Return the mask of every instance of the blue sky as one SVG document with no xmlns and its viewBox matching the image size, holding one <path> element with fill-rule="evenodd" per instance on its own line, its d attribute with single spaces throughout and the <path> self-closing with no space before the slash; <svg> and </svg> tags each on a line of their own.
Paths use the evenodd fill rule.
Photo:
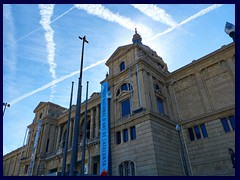
<svg viewBox="0 0 240 180">
<path fill-rule="evenodd" d="M 3 155 L 23 145 L 24 136 L 27 126 L 32 123 L 34 116 L 33 111 L 40 101 L 56 103 L 68 109 L 72 81 L 74 81 L 73 104 L 76 104 L 77 88 L 79 73 L 82 43 L 77 36 L 85 36 L 90 44 L 85 44 L 83 82 L 82 100 L 85 100 L 86 81 L 89 81 L 89 95 L 100 90 L 100 83 L 108 71 L 105 62 L 118 47 L 132 43 L 132 38 L 135 27 L 142 38 L 142 43 L 156 51 L 168 65 L 169 71 L 172 72 L 208 54 L 224 45 L 230 44 L 232 40 L 224 31 L 226 21 L 235 24 L 235 4 L 227 4 L 157 4 L 133 5 L 127 4 L 115 5 L 103 4 L 86 5 L 68 4 L 45 5 L 31 4 L 3 4 L 3 102 L 8 102 L 12 106 L 6 109 L 3 120 Z"/>
</svg>

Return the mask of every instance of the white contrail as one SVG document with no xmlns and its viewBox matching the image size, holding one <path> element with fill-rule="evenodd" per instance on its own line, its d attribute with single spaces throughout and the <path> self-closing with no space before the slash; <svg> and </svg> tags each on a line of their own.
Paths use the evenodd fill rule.
<svg viewBox="0 0 240 180">
<path fill-rule="evenodd" d="M 55 54 L 55 43 L 53 38 L 54 34 L 54 30 L 52 29 L 50 25 L 51 23 L 51 17 L 53 13 L 54 8 L 54 4 L 39 4 L 40 13 L 41 17 L 40 23 L 45 31 L 45 37 L 47 49 L 48 54 L 48 58 L 49 70 L 51 74 L 53 80 L 57 79 L 56 78 L 56 73 L 55 69 L 57 66 L 57 65 L 54 60 Z M 53 96 L 56 91 L 55 90 L 55 86 L 52 86 L 51 89 L 50 101 L 52 101 Z"/>
<path fill-rule="evenodd" d="M 114 22 L 129 30 L 133 31 L 136 28 L 140 29 L 143 35 L 150 36 L 152 35 L 152 30 L 144 25 L 142 24 L 137 23 L 133 22 L 130 18 L 119 15 L 112 12 L 111 11 L 100 4 L 75 4 L 75 7 L 79 9 L 85 10 L 88 13 L 97 16 L 110 22 Z"/>
<path fill-rule="evenodd" d="M 17 98 L 16 98 L 9 102 L 9 104 L 13 105 L 22 100 L 30 96 L 48 88 L 62 81 L 79 73 L 79 71 L 76 71 L 68 75 L 60 77 L 49 83 L 35 90 L 21 96 Z M 206 14 L 206 13 L 219 7 L 223 5 L 221 4 L 216 4 L 218 5 L 213 5 L 207 8 L 202 10 L 196 14 L 190 17 L 178 24 L 179 26 L 184 24 L 202 15 Z M 147 40 L 149 41 L 155 39 L 160 36 L 168 33 L 175 29 L 177 27 L 172 27 L 163 32 L 158 34 L 152 38 L 150 39 Z M 106 62 L 107 58 L 103 60 L 89 66 L 83 69 L 83 71 L 94 67 L 105 62 Z"/>
<path fill-rule="evenodd" d="M 74 6 L 72 7 L 68 10 L 60 15 L 50 22 L 50 24 L 51 24 L 59 19 L 71 11 L 76 7 Z M 40 28 L 37 28 L 29 33 L 18 39 L 15 43 L 17 43 L 22 40 L 24 39 L 35 32 L 41 29 L 42 29 L 42 27 L 38 27 Z"/>
<path fill-rule="evenodd" d="M 176 25 L 177 24 L 170 15 L 165 12 L 165 10 L 160 8 L 153 4 L 132 4 L 132 6 L 140 11 L 144 14 L 150 17 L 155 21 L 157 21 L 170 26 L 172 27 Z"/>
<path fill-rule="evenodd" d="M 28 97 L 33 95 L 50 87 L 58 83 L 79 73 L 79 71 L 80 70 L 76 71 L 68 75 L 63 76 L 54 80 L 47 84 L 42 86 L 43 87 L 37 88 L 37 89 L 23 95 L 17 98 L 16 98 L 9 102 L 10 105 L 12 106 L 18 102 Z M 106 58 L 102 60 L 90 65 L 90 66 L 84 68 L 83 71 L 90 69 L 98 65 L 106 62 L 108 58 Z"/>
<path fill-rule="evenodd" d="M 157 34 L 151 38 L 147 39 L 146 42 L 149 42 L 159 37 L 168 33 L 181 26 L 192 20 L 194 20 L 194 19 L 203 15 L 217 8 L 222 6 L 224 4 L 215 4 L 213 5 L 208 7 L 202 10 L 186 19 L 178 24 L 170 28 L 169 28 L 163 32 Z"/>
</svg>

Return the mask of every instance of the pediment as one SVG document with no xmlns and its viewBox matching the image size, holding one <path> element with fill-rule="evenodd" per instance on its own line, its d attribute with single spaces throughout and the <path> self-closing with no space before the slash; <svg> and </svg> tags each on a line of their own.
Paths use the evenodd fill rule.
<svg viewBox="0 0 240 180">
<path fill-rule="evenodd" d="M 134 44 L 128 44 L 130 45 L 121 46 L 117 48 L 107 61 L 106 64 L 107 65 L 108 65 L 110 61 L 116 59 L 120 56 L 126 53 L 133 45 Z"/>
<path fill-rule="evenodd" d="M 34 110 L 33 112 L 35 113 L 38 109 L 40 109 L 48 103 L 46 102 L 40 102 Z"/>
</svg>

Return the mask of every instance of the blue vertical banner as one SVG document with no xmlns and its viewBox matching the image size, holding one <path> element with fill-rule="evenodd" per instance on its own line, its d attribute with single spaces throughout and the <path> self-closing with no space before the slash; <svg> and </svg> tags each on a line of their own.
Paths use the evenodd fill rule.
<svg viewBox="0 0 240 180">
<path fill-rule="evenodd" d="M 108 156 L 109 150 L 108 133 L 108 100 L 107 96 L 108 92 L 108 82 L 104 82 L 101 86 L 101 102 L 100 121 L 100 175 L 103 171 L 104 170 L 108 172 Z"/>
<path fill-rule="evenodd" d="M 40 131 L 42 123 L 42 120 L 40 119 L 39 118 L 38 123 L 37 129 L 36 133 L 33 147 L 32 152 L 30 164 L 29 168 L 29 172 L 28 175 L 31 176 L 32 176 L 33 172 L 34 165 L 36 153 L 38 142 Z"/>
</svg>

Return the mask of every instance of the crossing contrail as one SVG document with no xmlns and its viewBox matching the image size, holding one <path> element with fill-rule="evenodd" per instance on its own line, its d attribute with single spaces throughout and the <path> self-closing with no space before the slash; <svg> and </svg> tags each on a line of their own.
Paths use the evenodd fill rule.
<svg viewBox="0 0 240 180">
<path fill-rule="evenodd" d="M 30 96 L 48 88 L 62 81 L 79 73 L 79 71 L 76 71 L 68 75 L 64 76 L 61 77 L 56 79 L 45 85 L 37 89 L 23 95 L 17 98 L 16 98 L 9 102 L 12 106 L 13 105 L 22 100 Z M 202 10 L 192 16 L 191 16 L 185 20 L 175 26 L 170 28 L 163 32 L 159 33 L 151 38 L 152 39 L 148 39 L 148 41 L 155 39 L 160 36 L 168 33 L 169 32 L 170 32 L 176 28 L 192 20 L 209 12 L 223 5 L 221 4 L 215 4 L 211 6 Z M 93 64 L 83 69 L 83 71 L 94 67 L 105 62 L 109 58 L 106 58 Z"/>
<path fill-rule="evenodd" d="M 59 19 L 71 11 L 76 7 L 74 6 L 72 7 L 65 12 L 60 15 L 50 22 L 50 24 L 51 24 Z M 41 29 L 42 29 L 42 27 L 38 27 L 40 28 L 37 28 L 29 33 L 18 39 L 15 43 L 15 44 L 24 39 L 35 32 Z"/>
<path fill-rule="evenodd" d="M 57 64 L 55 62 L 55 48 L 54 35 L 54 31 L 51 26 L 51 18 L 53 14 L 54 8 L 54 4 L 39 4 L 39 8 L 41 17 L 40 23 L 45 31 L 45 35 L 46 45 L 48 56 L 49 71 L 50 71 L 52 79 L 54 80 L 57 78 L 55 69 L 57 66 Z M 55 86 L 52 86 L 51 89 L 50 101 L 52 101 L 53 96 L 56 91 L 55 90 Z"/>
<path fill-rule="evenodd" d="M 37 88 L 37 89 L 23 95 L 17 98 L 16 98 L 9 102 L 10 105 L 11 103 L 11 107 L 12 106 L 18 102 L 28 97 L 33 95 L 50 87 L 51 87 L 56 84 L 65 80 L 66 79 L 71 77 L 79 73 L 79 69 L 78 71 L 72 72 L 71 74 L 63 76 L 54 80 L 47 84 L 42 86 L 39 88 Z M 85 67 L 83 70 L 83 72 L 94 67 L 98 65 L 106 62 L 108 58 L 106 58 L 102 60 L 90 65 L 90 66 Z"/>
<path fill-rule="evenodd" d="M 194 20 L 194 19 L 204 15 L 209 12 L 217 8 L 222 6 L 224 4 L 216 4 L 212 5 L 204 9 L 203 9 L 197 13 L 191 16 L 183 21 L 172 27 L 171 27 L 164 31 L 160 33 L 159 33 L 152 37 L 146 40 L 146 42 L 149 42 L 161 36 L 166 34 L 183 25 L 189 22 L 190 21 Z"/>
</svg>

